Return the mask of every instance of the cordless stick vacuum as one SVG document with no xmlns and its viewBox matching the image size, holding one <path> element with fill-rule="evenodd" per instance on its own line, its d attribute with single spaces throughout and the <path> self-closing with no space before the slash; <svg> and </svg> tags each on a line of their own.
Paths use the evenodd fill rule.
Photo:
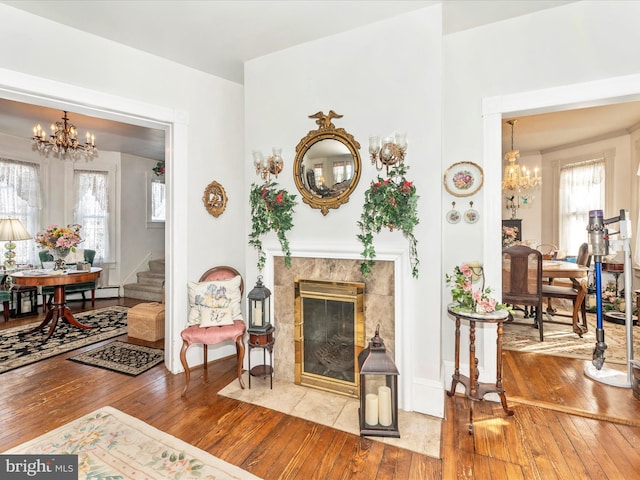
<svg viewBox="0 0 640 480">
<path fill-rule="evenodd" d="M 631 388 L 632 384 L 633 336 L 632 327 L 633 323 L 632 314 L 633 307 L 631 291 L 632 287 L 630 239 L 631 235 L 631 228 L 628 211 L 620 209 L 620 216 L 604 220 L 602 210 L 591 210 L 589 214 L 589 223 L 587 227 L 589 248 L 594 262 L 594 270 L 596 294 L 596 312 L 597 316 L 596 333 L 596 341 L 591 364 L 585 367 L 584 374 L 594 380 L 614 386 L 626 388 Z M 608 255 L 609 243 L 609 233 L 605 226 L 612 223 L 619 223 L 619 237 L 623 244 L 624 262 L 625 318 L 627 347 L 627 376 L 621 371 L 604 367 L 606 345 L 603 325 L 602 296 L 602 257 Z"/>
</svg>

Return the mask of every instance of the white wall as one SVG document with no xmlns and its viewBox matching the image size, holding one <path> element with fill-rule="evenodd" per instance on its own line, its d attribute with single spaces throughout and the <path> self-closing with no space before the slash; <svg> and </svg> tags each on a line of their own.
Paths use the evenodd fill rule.
<svg viewBox="0 0 640 480">
<path fill-rule="evenodd" d="M 635 49 L 640 37 L 637 21 L 640 16 L 640 2 L 591 1 L 573 3 L 559 7 L 450 35 L 444 38 L 443 170 L 452 162 L 474 159 L 482 164 L 486 175 L 485 188 L 475 197 L 482 220 L 471 226 L 443 225 L 443 267 L 445 272 L 469 257 L 483 258 L 488 276 L 487 284 L 500 288 L 500 220 L 502 216 L 499 183 L 501 172 L 500 136 L 501 132 L 500 112 L 508 112 L 510 117 L 576 107 L 579 102 L 593 101 L 597 87 L 581 88 L 580 83 L 630 75 L 640 72 L 640 60 Z M 479 335 L 481 345 L 477 351 L 483 378 L 489 379 L 495 372 L 495 342 L 494 329 L 487 329 Z M 445 378 L 451 373 L 453 356 L 453 322 L 443 313 L 443 349 L 447 370 Z M 607 86 L 619 91 L 616 79 L 603 86 L 601 96 L 607 97 Z M 448 290 L 442 289 L 443 302 L 450 300 Z M 450 204 L 451 197 L 443 193 L 444 205 Z M 470 243 L 467 238 L 479 239 Z"/>
<path fill-rule="evenodd" d="M 206 269 L 219 264 L 232 265 L 244 273 L 246 234 L 242 213 L 245 201 L 244 175 L 237 165 L 243 161 L 243 90 L 242 86 L 29 14 L 2 4 L 0 10 L 3 26 L 0 32 L 0 95 L 7 98 L 58 107 L 61 102 L 70 104 L 81 113 L 138 124 L 151 124 L 157 129 L 173 121 L 173 128 L 168 127 L 167 158 L 167 188 L 170 217 L 166 234 L 168 279 L 166 352 L 168 366 L 173 372 L 182 369 L 176 355 L 182 343 L 178 332 L 184 327 L 187 310 L 187 280 L 197 280 Z M 228 210 L 218 220 L 208 215 L 201 200 L 204 189 L 214 179 L 223 185 L 229 198 Z M 59 45 L 67 46 L 68 55 L 47 55 L 42 46 L 51 45 L 52 38 Z M 202 361 L 195 346 L 190 353 L 191 362 Z M 235 351 L 231 346 L 228 351 L 214 352 L 215 356 Z"/>
<path fill-rule="evenodd" d="M 386 136 L 397 130 L 406 130 L 409 144 L 406 162 L 410 167 L 409 178 L 415 182 L 420 197 L 419 208 L 421 221 L 416 230 L 421 266 L 419 280 L 413 280 L 408 269 L 401 271 L 408 298 L 404 313 L 415 321 L 416 329 L 409 333 L 410 342 L 394 353 L 405 356 L 401 375 L 408 379 L 408 391 L 401 393 L 402 407 L 441 416 L 443 401 L 439 346 L 440 272 L 437 266 L 440 247 L 440 219 L 439 214 L 441 179 L 437 166 L 440 155 L 440 66 L 441 36 L 440 7 L 437 6 L 295 47 L 248 62 L 245 68 L 246 141 L 244 150 L 261 149 L 268 152 L 272 146 L 282 146 L 285 168 L 276 181 L 293 193 L 297 193 L 292 174 L 296 144 L 310 131 L 319 127 L 309 116 L 319 111 L 333 110 L 345 117 L 334 120 L 335 126 L 345 128 L 361 144 L 362 176 L 348 203 L 324 216 L 299 200 L 294 219 L 295 225 L 289 237 L 292 250 L 318 248 L 328 251 L 352 250 L 359 254 L 361 246 L 356 239 L 364 192 L 377 174 L 368 157 L 368 139 L 370 135 Z M 407 242 L 399 232 L 387 233 L 376 238 L 376 249 L 408 251 Z M 249 250 L 246 257 L 248 282 L 252 282 L 258 273 L 256 251 Z M 251 181 L 259 181 L 247 158 L 245 165 L 247 196 Z M 246 209 L 246 228 L 250 228 L 248 209 Z M 272 279 L 266 278 L 267 284 L 273 284 Z"/>
<path fill-rule="evenodd" d="M 148 261 L 153 259 L 164 258 L 164 243 L 165 233 L 164 224 L 151 227 L 147 223 L 147 206 L 149 176 L 155 175 L 152 171 L 158 161 L 132 155 L 122 154 L 122 173 L 121 177 L 122 187 L 120 196 L 122 205 L 127 205 L 121 212 L 122 231 L 120 248 L 121 254 L 121 262 L 120 275 L 122 284 L 135 283 L 137 279 L 135 273 L 148 270 Z"/>
</svg>

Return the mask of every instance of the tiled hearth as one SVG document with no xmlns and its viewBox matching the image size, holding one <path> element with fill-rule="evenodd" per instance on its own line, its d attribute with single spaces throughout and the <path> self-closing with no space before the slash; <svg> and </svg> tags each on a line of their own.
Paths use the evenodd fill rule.
<svg viewBox="0 0 640 480">
<path fill-rule="evenodd" d="M 394 261 L 377 261 L 370 275 L 364 278 L 360 272 L 360 260 L 352 259 L 292 257 L 291 268 L 285 267 L 283 256 L 274 256 L 274 283 L 273 288 L 274 322 L 276 327 L 274 351 L 274 366 L 276 378 L 294 383 L 294 279 L 352 282 L 365 282 L 365 317 L 366 347 L 375 333 L 376 325 L 380 323 L 380 335 L 384 340 L 389 354 L 394 358 L 395 346 L 395 302 Z"/>
</svg>

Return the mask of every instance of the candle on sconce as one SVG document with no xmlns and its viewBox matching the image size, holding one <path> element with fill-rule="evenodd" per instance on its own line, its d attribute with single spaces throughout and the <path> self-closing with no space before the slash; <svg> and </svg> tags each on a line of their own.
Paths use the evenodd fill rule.
<svg viewBox="0 0 640 480">
<path fill-rule="evenodd" d="M 378 389 L 379 418 L 380 425 L 386 427 L 392 425 L 391 395 L 391 389 L 386 386 L 380 386 Z"/>
<path fill-rule="evenodd" d="M 374 394 L 366 394 L 366 411 L 365 420 L 366 424 L 373 426 L 378 424 L 379 410 L 379 402 L 378 395 Z"/>
</svg>

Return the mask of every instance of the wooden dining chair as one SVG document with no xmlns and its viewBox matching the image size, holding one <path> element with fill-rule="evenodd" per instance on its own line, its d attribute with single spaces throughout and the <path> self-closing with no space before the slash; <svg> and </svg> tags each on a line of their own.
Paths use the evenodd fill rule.
<svg viewBox="0 0 640 480">
<path fill-rule="evenodd" d="M 548 260 L 552 259 L 556 257 L 558 250 L 558 248 L 555 244 L 544 243 L 537 245 L 536 249 L 540 251 L 544 260 Z"/>
<path fill-rule="evenodd" d="M 524 245 L 517 245 L 503 249 L 502 264 L 503 269 L 502 282 L 502 302 L 514 306 L 524 305 L 532 307 L 534 318 L 534 326 L 538 328 L 540 341 L 544 341 L 542 310 L 542 256 L 541 252 Z M 516 323 L 511 316 L 510 316 L 510 323 Z"/>
<path fill-rule="evenodd" d="M 548 323 L 573 325 L 573 331 L 581 337 L 588 331 L 586 310 L 587 277 L 579 280 L 573 279 L 573 285 L 569 286 L 553 284 L 543 284 L 542 289 L 542 294 L 544 298 L 551 299 L 564 299 L 572 301 L 572 310 L 570 314 L 560 312 L 555 309 L 547 309 L 546 314 Z M 571 323 L 557 320 L 557 317 L 567 317 L 572 319 Z M 579 324 L 579 317 L 582 316 L 582 325 Z"/>
</svg>

